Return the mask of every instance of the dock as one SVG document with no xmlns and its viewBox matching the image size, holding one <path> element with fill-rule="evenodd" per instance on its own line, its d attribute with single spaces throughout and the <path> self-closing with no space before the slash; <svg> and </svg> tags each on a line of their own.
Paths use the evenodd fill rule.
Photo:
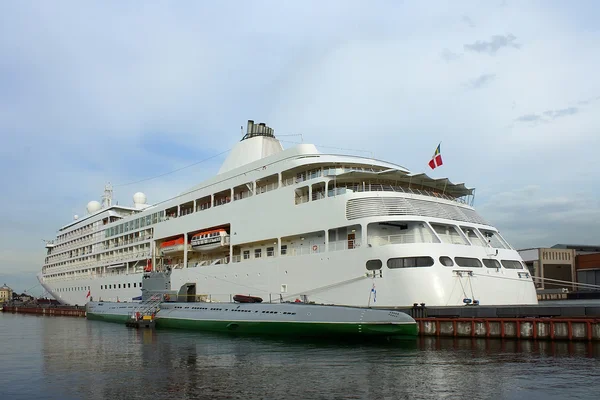
<svg viewBox="0 0 600 400">
<path fill-rule="evenodd" d="M 473 306 L 453 307 L 429 307 L 415 304 L 412 308 L 396 309 L 411 315 L 418 323 L 420 336 L 494 338 L 524 340 L 600 341 L 600 306 L 594 305 L 565 305 L 555 306 L 549 305 L 498 307 Z"/>
<path fill-rule="evenodd" d="M 2 312 L 18 313 L 25 314 L 33 314 L 47 316 L 61 316 L 82 317 L 86 317 L 86 308 L 77 306 L 65 306 L 61 305 L 57 306 L 35 305 L 3 305 Z"/>
</svg>

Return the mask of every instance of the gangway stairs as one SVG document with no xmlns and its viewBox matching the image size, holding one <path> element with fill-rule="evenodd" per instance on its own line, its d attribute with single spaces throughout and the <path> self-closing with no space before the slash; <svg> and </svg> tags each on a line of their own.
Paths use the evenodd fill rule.
<svg viewBox="0 0 600 400">
<path fill-rule="evenodd" d="M 154 293 L 147 299 L 139 303 L 137 307 L 132 312 L 126 323 L 126 326 L 140 328 L 153 328 L 155 321 L 154 321 L 156 312 L 159 310 L 160 305 L 163 301 L 163 293 Z"/>
</svg>

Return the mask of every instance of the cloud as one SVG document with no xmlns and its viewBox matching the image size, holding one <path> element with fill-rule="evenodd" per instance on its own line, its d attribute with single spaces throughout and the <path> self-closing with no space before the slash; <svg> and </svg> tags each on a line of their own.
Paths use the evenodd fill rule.
<svg viewBox="0 0 600 400">
<path fill-rule="evenodd" d="M 543 118 L 539 115 L 535 114 L 528 114 L 517 117 L 515 120 L 519 122 L 536 122 L 541 120 Z"/>
<path fill-rule="evenodd" d="M 597 244 L 600 236 L 600 226 L 596 223 L 600 218 L 600 201 L 594 196 L 589 193 L 580 194 L 564 191 L 560 193 L 534 185 L 529 185 L 524 187 L 504 192 L 496 193 L 480 207 L 481 214 L 490 221 L 498 226 L 504 236 L 508 236 L 515 247 L 520 248 L 543 246 L 551 246 L 558 243 Z"/>
<path fill-rule="evenodd" d="M 457 60 L 463 55 L 456 53 L 455 53 L 451 51 L 448 49 L 444 49 L 441 53 L 441 57 L 444 61 L 449 62 Z"/>
<path fill-rule="evenodd" d="M 473 28 L 475 27 L 475 23 L 474 22 L 469 16 L 465 15 L 464 14 L 461 18 L 461 21 L 467 25 L 468 27 Z"/>
<path fill-rule="evenodd" d="M 536 123 L 541 122 L 550 122 L 556 119 L 577 114 L 580 110 L 576 107 L 569 107 L 569 108 L 554 110 L 549 110 L 545 111 L 540 114 L 528 114 L 517 117 L 514 121 L 521 122 L 532 122 Z"/>
<path fill-rule="evenodd" d="M 472 89 L 478 89 L 486 85 L 487 85 L 495 79 L 496 75 L 494 74 L 483 74 L 477 78 L 470 81 L 467 86 L 471 88 Z"/>
<path fill-rule="evenodd" d="M 465 44 L 464 46 L 465 50 L 469 51 L 473 51 L 479 53 L 486 53 L 491 55 L 495 55 L 501 48 L 505 48 L 512 47 L 510 48 L 520 49 L 522 45 L 515 43 L 517 38 L 511 34 L 506 35 L 493 35 L 489 41 L 477 41 L 472 44 Z"/>
</svg>

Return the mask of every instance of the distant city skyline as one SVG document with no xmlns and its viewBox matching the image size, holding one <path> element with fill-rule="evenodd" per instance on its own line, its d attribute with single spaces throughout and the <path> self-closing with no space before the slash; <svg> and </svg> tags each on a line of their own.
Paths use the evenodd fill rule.
<svg viewBox="0 0 600 400">
<path fill-rule="evenodd" d="M 150 204 L 170 198 L 216 173 L 228 150 L 241 138 L 241 129 L 249 118 L 272 126 L 286 148 L 302 140 L 330 153 L 350 148 L 434 177 L 444 177 L 476 188 L 475 207 L 480 214 L 494 225 L 515 248 L 552 246 L 557 243 L 600 244 L 600 166 L 595 161 L 600 143 L 600 51 L 600 34 L 596 21 L 600 5 L 592 1 L 474 2 L 339 1 L 286 3 L 266 1 L 212 4 L 188 1 L 158 5 L 109 2 L 0 3 L 0 113 L 2 185 L 5 191 L 0 209 L 0 280 L 18 292 L 35 287 L 45 254 L 43 240 L 52 240 L 60 227 L 69 223 L 75 214 L 83 216 L 88 200 L 100 200 L 106 181 L 114 185 L 115 201 L 128 206 L 137 190 L 145 193 Z M 432 171 L 427 164 L 441 140 L 443 165 Z M 210 160 L 156 179 L 144 180 L 205 159 Z"/>
</svg>

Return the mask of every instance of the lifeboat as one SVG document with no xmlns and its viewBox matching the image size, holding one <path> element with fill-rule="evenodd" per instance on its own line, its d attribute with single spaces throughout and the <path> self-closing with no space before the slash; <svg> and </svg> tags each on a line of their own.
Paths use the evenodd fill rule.
<svg viewBox="0 0 600 400">
<path fill-rule="evenodd" d="M 184 239 L 185 238 L 182 237 L 175 239 L 164 242 L 160 245 L 160 249 L 163 254 L 167 254 L 172 253 L 179 252 L 184 250 Z"/>
<path fill-rule="evenodd" d="M 239 294 L 233 296 L 233 300 L 236 302 L 241 303 L 260 303 L 263 301 L 262 298 L 254 296 L 244 295 L 239 295 Z"/>
<path fill-rule="evenodd" d="M 191 245 L 193 250 L 203 252 L 211 251 L 216 250 L 229 245 L 229 235 L 225 229 L 215 229 L 200 232 L 192 236 L 191 241 Z"/>
</svg>

